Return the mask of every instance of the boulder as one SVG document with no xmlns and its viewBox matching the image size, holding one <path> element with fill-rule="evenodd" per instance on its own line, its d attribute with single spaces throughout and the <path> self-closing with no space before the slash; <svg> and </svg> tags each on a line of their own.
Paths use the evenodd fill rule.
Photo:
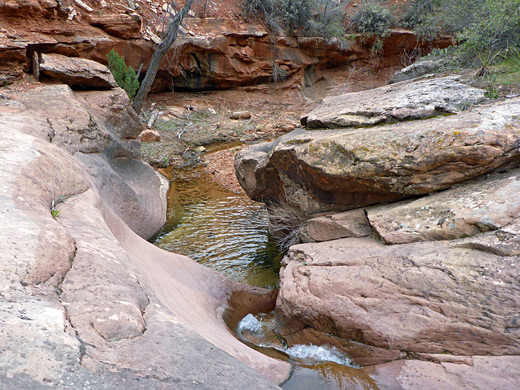
<svg viewBox="0 0 520 390">
<path fill-rule="evenodd" d="M 423 353 L 465 355 L 520 355 L 520 335 L 517 325 L 520 318 L 516 309 L 520 303 L 518 269 L 520 258 L 520 218 L 513 223 L 502 229 L 465 239 L 437 242 L 422 242 L 388 246 L 372 238 L 347 238 L 321 243 L 300 244 L 292 247 L 283 262 L 280 289 L 276 308 L 280 325 L 279 333 L 293 335 L 308 326 L 326 333 L 378 347 L 412 353 Z"/>
<path fill-rule="evenodd" d="M 248 111 L 239 111 L 235 112 L 232 112 L 229 116 L 230 119 L 237 120 L 243 120 L 250 119 L 251 117 L 251 113 Z"/>
<path fill-rule="evenodd" d="M 106 66 L 94 61 L 82 58 L 75 58 L 69 57 L 59 54 L 49 53 L 51 54 L 41 54 L 39 63 L 40 67 L 40 74 L 48 78 L 62 82 L 72 86 L 79 86 L 91 89 L 110 89 L 118 86 L 110 71 Z"/>
<path fill-rule="evenodd" d="M 520 139 L 520 99 L 516 98 L 452 115 L 433 118 L 421 121 L 412 121 L 358 129 L 318 130 L 296 130 L 272 142 L 254 145 L 237 153 L 235 160 L 235 168 L 238 180 L 248 196 L 255 200 L 284 202 L 309 214 L 334 211 L 344 211 L 382 202 L 388 202 L 439 191 L 499 168 L 518 165 L 520 154 L 518 146 Z"/>
<path fill-rule="evenodd" d="M 367 370 L 378 383 L 384 383 L 386 388 L 409 390 L 430 389 L 471 390 L 514 390 L 518 388 L 520 373 L 520 356 L 475 356 L 462 360 L 421 361 L 415 360 L 402 360 L 374 367 Z"/>
<path fill-rule="evenodd" d="M 364 210 L 359 209 L 351 211 L 313 218 L 308 220 L 304 228 L 307 237 L 314 241 L 320 242 L 333 240 L 341 238 L 354 237 L 364 237 L 369 236 L 373 233 Z"/>
<path fill-rule="evenodd" d="M 301 119 L 302 124 L 310 128 L 329 128 L 364 127 L 384 123 L 416 119 L 423 119 L 450 113 L 455 113 L 470 106 L 481 102 L 485 99 L 484 90 L 471 87 L 461 82 L 460 76 L 447 76 L 385 86 L 368 90 L 324 98 L 319 106 Z"/>
<path fill-rule="evenodd" d="M 392 84 L 404 81 L 439 72 L 445 64 L 445 62 L 443 59 L 431 60 L 426 60 L 420 59 L 412 64 L 400 70 L 395 73 L 389 83 Z"/>
<path fill-rule="evenodd" d="M 161 137 L 159 133 L 155 130 L 151 129 L 144 129 L 139 136 L 140 141 L 145 143 L 160 142 L 162 138 Z"/>
<path fill-rule="evenodd" d="M 124 39 L 137 39 L 141 37 L 142 18 L 136 13 L 129 14 L 123 13 L 118 14 L 104 13 L 100 12 L 93 15 L 89 15 L 88 19 L 90 24 L 94 26 L 99 27 L 110 35 Z"/>
<path fill-rule="evenodd" d="M 506 173 L 490 175 L 486 178 L 480 178 L 471 182 L 460 184 L 448 190 L 412 201 L 407 201 L 389 205 L 372 207 L 367 209 L 368 218 L 372 227 L 386 244 L 398 244 L 419 241 L 429 241 L 455 239 L 469 236 L 488 231 L 497 231 L 511 223 L 520 216 L 520 170 L 514 170 Z"/>
<path fill-rule="evenodd" d="M 100 153 L 109 152 L 112 157 L 120 157 L 139 158 L 139 143 L 133 140 L 139 135 L 142 128 L 138 117 L 128 104 L 129 100 L 127 95 L 121 88 L 105 91 L 91 91 L 73 92 L 69 86 L 61 84 L 34 88 L 14 96 L 19 102 L 23 103 L 24 109 L 17 113 L 17 120 L 27 133 L 43 138 L 56 145 L 67 150 L 71 154 L 76 152 L 87 153 Z M 32 116 L 31 122 L 27 122 L 27 116 Z"/>
</svg>

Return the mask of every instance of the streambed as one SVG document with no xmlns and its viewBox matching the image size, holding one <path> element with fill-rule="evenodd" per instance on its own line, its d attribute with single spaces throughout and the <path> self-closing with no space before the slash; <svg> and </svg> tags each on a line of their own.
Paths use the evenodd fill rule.
<svg viewBox="0 0 520 390">
<path fill-rule="evenodd" d="M 282 255 L 267 229 L 268 221 L 267 212 L 263 204 L 251 200 L 244 195 L 231 192 L 213 181 L 209 174 L 200 167 L 164 171 L 164 173 L 172 180 L 168 196 L 167 222 L 151 241 L 162 249 L 188 256 L 200 263 L 218 271 L 235 281 L 261 287 L 274 288 L 278 287 L 280 262 Z"/>
<path fill-rule="evenodd" d="M 236 194 L 224 188 L 214 181 L 210 174 L 201 167 L 161 171 L 172 181 L 168 195 L 167 222 L 151 241 L 160 248 L 188 256 L 198 262 L 216 270 L 233 280 L 251 285 L 269 288 L 278 288 L 280 261 L 283 256 L 268 231 L 268 216 L 264 204 L 252 201 L 243 194 Z M 270 356 L 289 361 L 293 364 L 293 375 L 282 387 L 287 390 L 324 389 L 378 389 L 375 381 L 339 350 L 332 347 L 308 345 L 287 345 L 275 334 L 275 319 L 273 313 L 258 313 L 239 317 L 227 321 L 235 336 L 248 345 Z"/>
</svg>

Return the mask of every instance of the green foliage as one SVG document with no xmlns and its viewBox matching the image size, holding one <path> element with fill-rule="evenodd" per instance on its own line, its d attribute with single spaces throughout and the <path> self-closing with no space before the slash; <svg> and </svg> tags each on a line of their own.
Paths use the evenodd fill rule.
<svg viewBox="0 0 520 390">
<path fill-rule="evenodd" d="M 481 53 L 485 53 L 485 58 L 489 58 L 498 59 L 500 51 L 508 49 L 510 47 L 520 47 L 520 0 L 488 0 L 483 3 L 479 9 L 475 20 L 461 31 L 457 36 L 461 43 L 460 47 L 462 56 L 470 63 L 475 56 L 481 60 L 482 56 Z"/>
<path fill-rule="evenodd" d="M 372 0 L 365 0 L 362 4 L 359 10 L 352 19 L 352 24 L 357 32 L 368 35 L 373 34 L 379 37 L 387 36 L 389 27 L 393 24 L 393 18 L 389 10 L 377 2 Z"/>
<path fill-rule="evenodd" d="M 477 66 L 484 67 L 501 60 L 505 51 L 512 47 L 520 47 L 520 0 L 412 0 L 401 22 L 403 26 L 415 29 L 420 37 L 425 40 L 433 40 L 439 32 L 443 32 L 455 35 L 459 43 L 458 49 L 455 53 L 455 61 L 464 66 Z"/>
<path fill-rule="evenodd" d="M 516 73 L 520 73 L 520 49 L 519 49 L 515 47 L 511 47 L 508 51 L 508 55 L 505 61 L 506 64 L 511 68 L 512 72 Z"/>
<path fill-rule="evenodd" d="M 65 197 L 62 195 L 52 200 L 50 208 L 51 216 L 55 219 L 60 215 L 60 211 L 56 209 L 56 206 L 59 204 L 64 202 L 65 201 Z"/>
<path fill-rule="evenodd" d="M 270 31 L 277 33 L 283 31 L 292 35 L 307 36 L 334 37 L 332 36 L 341 37 L 345 34 L 345 26 L 343 25 L 344 11 L 344 6 L 341 1 L 339 3 L 333 0 L 243 0 L 243 12 L 246 17 L 262 17 Z"/>
<path fill-rule="evenodd" d="M 486 88 L 485 96 L 488 98 L 493 99 L 497 99 L 499 96 L 498 90 L 496 87 L 496 78 L 497 80 L 496 74 L 492 74 L 489 78 L 487 87 Z"/>
<path fill-rule="evenodd" d="M 124 57 L 121 57 L 112 49 L 107 56 L 108 62 L 108 67 L 112 73 L 117 84 L 126 91 L 130 98 L 131 97 L 135 96 L 139 88 L 139 82 L 136 73 L 132 67 L 127 67 Z"/>
</svg>

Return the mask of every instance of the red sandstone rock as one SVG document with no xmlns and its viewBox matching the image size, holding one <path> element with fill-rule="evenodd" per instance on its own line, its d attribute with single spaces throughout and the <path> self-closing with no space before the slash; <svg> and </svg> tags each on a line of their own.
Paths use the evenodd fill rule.
<svg viewBox="0 0 520 390">
<path fill-rule="evenodd" d="M 161 137 L 159 133 L 155 130 L 151 129 L 144 129 L 139 136 L 139 139 L 143 142 L 151 143 L 152 142 L 159 142 L 161 141 Z"/>
<path fill-rule="evenodd" d="M 60 81 L 69 85 L 78 86 L 91 89 L 109 89 L 117 87 L 115 80 L 110 71 L 106 66 L 91 60 L 80 58 L 69 57 L 54 53 L 52 54 L 41 54 L 39 63 L 40 67 L 40 75 L 43 75 L 51 79 Z"/>
<path fill-rule="evenodd" d="M 191 388 L 194 380 L 220 388 L 276 389 L 275 385 L 248 366 L 231 357 L 236 356 L 276 382 L 281 382 L 289 375 L 290 364 L 277 361 L 247 347 L 233 336 L 220 317 L 231 293 L 240 291 L 250 302 L 258 295 L 272 303 L 272 294 L 265 290 L 239 285 L 185 257 L 162 251 L 135 234 L 150 235 L 141 228 L 158 229 L 164 221 L 166 185 L 148 165 L 127 155 L 110 158 L 112 145 L 127 143 L 109 122 L 119 113 L 123 121 L 128 120 L 128 112 L 117 105 L 93 108 L 94 101 L 107 102 L 121 90 L 105 91 L 108 97 L 76 96 L 67 85 L 41 87 L 14 93 L 7 91 L 0 101 L 0 181 L 3 192 L 0 198 L 0 284 L 2 289 L 0 303 L 0 387 L 15 388 L 65 387 L 87 382 L 91 388 L 161 388 L 173 384 L 180 388 Z M 52 204 L 60 214 L 50 214 Z M 89 146 L 81 150 L 84 140 Z"/>
<path fill-rule="evenodd" d="M 421 121 L 411 121 L 359 129 L 319 130 L 311 131 L 297 130 L 280 138 L 275 142 L 258 144 L 242 150 L 236 155 L 235 166 L 238 179 L 248 196 L 254 199 L 272 199 L 289 204 L 309 214 L 334 211 L 342 211 L 384 202 L 392 201 L 442 190 L 500 167 L 518 163 L 520 155 L 516 146 L 520 140 L 519 127 L 520 99 L 512 99 L 490 106 L 484 106 L 452 116 L 443 116 Z M 405 90 L 407 84 L 394 84 Z"/>
<path fill-rule="evenodd" d="M 141 37 L 142 18 L 137 14 L 128 14 L 124 13 L 120 14 L 106 14 L 99 12 L 97 14 L 91 15 L 88 18 L 91 25 L 99 27 L 111 35 L 123 39 L 137 39 Z"/>
</svg>

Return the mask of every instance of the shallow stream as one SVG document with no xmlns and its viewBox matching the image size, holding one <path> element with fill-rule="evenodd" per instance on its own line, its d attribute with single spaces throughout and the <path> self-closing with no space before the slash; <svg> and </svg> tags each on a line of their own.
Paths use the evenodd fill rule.
<svg viewBox="0 0 520 390">
<path fill-rule="evenodd" d="M 243 195 L 237 195 L 219 185 L 200 167 L 162 172 L 172 179 L 168 196 L 167 222 L 152 240 L 154 244 L 168 251 L 188 256 L 200 263 L 218 271 L 234 281 L 262 287 L 277 288 L 279 279 L 278 273 L 282 256 L 275 242 L 267 230 L 267 212 L 262 204 L 251 200 Z"/>
<path fill-rule="evenodd" d="M 267 230 L 268 216 L 264 205 L 250 200 L 244 195 L 238 195 L 220 186 L 200 167 L 177 170 L 168 170 L 161 172 L 172 180 L 168 196 L 167 222 L 151 241 L 163 249 L 188 256 L 200 263 L 216 270 L 233 280 L 251 285 L 270 288 L 278 288 L 280 262 L 282 255 Z M 264 313 L 235 315 L 228 313 L 227 322 L 235 336 L 251 347 L 267 355 L 293 363 L 293 375 L 282 387 L 287 390 L 326 389 L 378 389 L 374 380 L 357 367 L 348 357 L 334 347 L 307 345 L 285 345 L 282 338 L 276 336 L 274 313 Z"/>
</svg>

